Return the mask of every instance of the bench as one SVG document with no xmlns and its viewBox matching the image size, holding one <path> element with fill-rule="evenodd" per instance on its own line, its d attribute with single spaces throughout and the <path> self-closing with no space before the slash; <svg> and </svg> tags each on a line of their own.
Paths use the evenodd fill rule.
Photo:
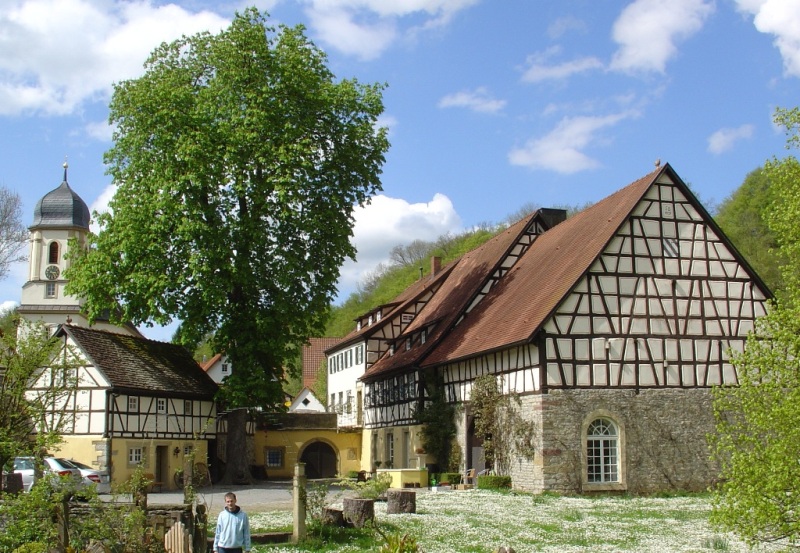
<svg viewBox="0 0 800 553">
<path fill-rule="evenodd" d="M 143 475 L 145 479 L 150 482 L 148 488 L 148 492 L 150 493 L 154 492 L 157 486 L 159 492 L 161 492 L 163 488 L 164 483 L 162 482 L 156 481 L 155 475 L 151 473 L 147 473 Z"/>
</svg>

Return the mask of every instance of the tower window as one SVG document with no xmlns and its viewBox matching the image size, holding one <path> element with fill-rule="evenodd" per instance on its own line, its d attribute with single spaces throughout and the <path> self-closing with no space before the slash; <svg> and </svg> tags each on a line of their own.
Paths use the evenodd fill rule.
<svg viewBox="0 0 800 553">
<path fill-rule="evenodd" d="M 56 296 L 56 283 L 54 282 L 46 282 L 45 295 L 46 298 L 55 298 Z"/>
<path fill-rule="evenodd" d="M 52 264 L 57 264 L 59 261 L 59 243 L 56 241 L 50 243 L 48 251 L 48 262 Z"/>
</svg>

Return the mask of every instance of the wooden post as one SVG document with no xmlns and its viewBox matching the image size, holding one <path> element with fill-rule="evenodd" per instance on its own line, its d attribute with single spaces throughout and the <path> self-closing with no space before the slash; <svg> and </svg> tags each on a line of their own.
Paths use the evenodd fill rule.
<svg viewBox="0 0 800 553">
<path fill-rule="evenodd" d="M 58 538 L 57 551 L 60 553 L 66 552 L 69 544 L 69 500 L 65 497 L 61 501 L 56 513 Z"/>
<path fill-rule="evenodd" d="M 296 544 L 300 541 L 306 538 L 306 486 L 305 463 L 296 463 L 295 468 L 293 482 L 293 531 L 292 542 Z"/>
<path fill-rule="evenodd" d="M 184 457 L 183 478 L 183 484 L 184 504 L 192 504 L 194 500 L 194 485 L 193 462 L 192 464 L 193 457 L 191 455 Z"/>
</svg>

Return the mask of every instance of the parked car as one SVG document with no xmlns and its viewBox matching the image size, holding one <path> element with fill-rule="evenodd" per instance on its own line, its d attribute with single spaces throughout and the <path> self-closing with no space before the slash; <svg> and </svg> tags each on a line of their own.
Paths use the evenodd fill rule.
<svg viewBox="0 0 800 553">
<path fill-rule="evenodd" d="M 83 487 L 83 477 L 79 468 L 67 460 L 53 457 L 44 457 L 44 470 L 48 473 L 56 474 L 77 490 Z M 14 473 L 22 473 L 23 485 L 24 491 L 29 492 L 35 481 L 35 459 L 32 457 L 16 457 L 14 460 Z"/>
<path fill-rule="evenodd" d="M 83 483 L 85 486 L 96 485 L 97 493 L 110 493 L 110 482 L 108 472 L 95 469 L 85 464 L 70 458 L 69 463 L 77 467 L 80 471 L 83 478 Z"/>
</svg>

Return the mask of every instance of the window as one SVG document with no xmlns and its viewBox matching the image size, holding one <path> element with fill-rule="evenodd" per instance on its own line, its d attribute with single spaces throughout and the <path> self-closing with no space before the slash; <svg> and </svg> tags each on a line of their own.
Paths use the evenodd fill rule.
<svg viewBox="0 0 800 553">
<path fill-rule="evenodd" d="M 411 348 L 412 343 L 411 338 L 407 338 L 405 343 L 405 347 L 406 351 L 410 350 Z"/>
<path fill-rule="evenodd" d="M 267 468 L 282 468 L 284 464 L 284 448 L 267 447 L 265 450 L 265 464 Z"/>
<path fill-rule="evenodd" d="M 422 344 L 426 343 L 427 337 L 427 329 L 423 329 L 420 334 L 420 343 Z"/>
<path fill-rule="evenodd" d="M 392 468 L 394 464 L 394 437 L 392 433 L 386 433 L 386 468 Z"/>
<path fill-rule="evenodd" d="M 331 412 L 335 412 L 335 393 L 331 393 L 330 396 L 329 411 Z"/>
<path fill-rule="evenodd" d="M 221 367 L 222 374 L 223 373 L 228 373 L 229 367 L 227 363 L 223 363 Z"/>
<path fill-rule="evenodd" d="M 48 262 L 51 264 L 57 264 L 59 261 L 59 243 L 55 241 L 50 243 L 48 250 Z"/>
<path fill-rule="evenodd" d="M 186 456 L 190 456 L 193 452 L 193 446 L 191 445 L 185 445 L 184 448 L 184 455 Z"/>
<path fill-rule="evenodd" d="M 187 415 L 191 415 L 193 410 L 192 408 L 193 404 L 194 403 L 190 400 L 185 400 L 184 403 L 184 414 Z"/>
<path fill-rule="evenodd" d="M 56 283 L 54 282 L 46 282 L 45 295 L 48 298 L 55 298 L 56 296 Z"/>
<path fill-rule="evenodd" d="M 167 411 L 167 403 L 165 398 L 157 398 L 156 400 L 156 404 L 157 412 L 160 414 L 165 414 Z"/>
<path fill-rule="evenodd" d="M 136 465 L 141 463 L 143 459 L 143 448 L 139 447 L 129 448 L 128 457 L 128 463 L 132 465 Z"/>
<path fill-rule="evenodd" d="M 138 412 L 139 408 L 139 398 L 137 397 L 129 397 L 128 400 L 128 411 L 131 412 Z"/>
<path fill-rule="evenodd" d="M 620 481 L 619 474 L 619 436 L 616 425 L 608 419 L 601 418 L 593 421 L 587 431 L 587 483 L 615 483 Z"/>
</svg>

